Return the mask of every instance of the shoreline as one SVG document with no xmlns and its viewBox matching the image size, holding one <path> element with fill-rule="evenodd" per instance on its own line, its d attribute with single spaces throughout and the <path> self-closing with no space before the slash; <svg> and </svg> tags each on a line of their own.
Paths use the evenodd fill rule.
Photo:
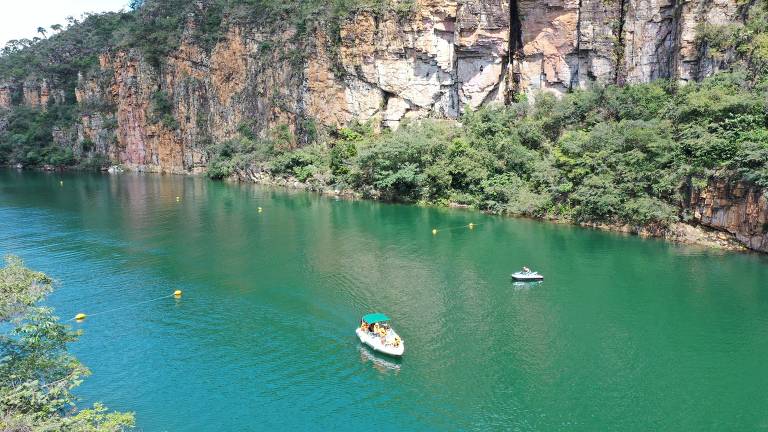
<svg viewBox="0 0 768 432">
<path fill-rule="evenodd" d="M 766 254 L 749 248 L 737 240 L 734 234 L 709 227 L 678 222 L 666 227 L 638 226 L 602 223 L 580 223 L 559 219 L 530 217 L 512 214 L 487 212 L 467 205 L 451 203 L 445 206 L 431 203 L 426 205 L 438 208 L 453 208 L 509 218 L 522 218 L 544 223 L 551 223 L 625 234 L 637 236 L 643 238 L 655 238 L 674 243 L 701 246 L 714 249 L 736 252 Z M 366 196 L 361 192 L 348 189 L 335 189 L 326 185 L 302 182 L 293 177 L 274 176 L 264 171 L 239 171 L 231 176 L 222 180 L 231 183 L 250 183 L 296 190 L 302 190 L 345 199 L 358 200 L 384 201 L 375 196 Z M 403 202 L 408 205 L 420 205 L 416 203 Z"/>
</svg>

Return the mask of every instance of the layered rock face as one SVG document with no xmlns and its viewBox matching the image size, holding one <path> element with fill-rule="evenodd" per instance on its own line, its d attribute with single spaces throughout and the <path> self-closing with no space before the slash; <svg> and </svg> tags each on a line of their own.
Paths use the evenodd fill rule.
<svg viewBox="0 0 768 432">
<path fill-rule="evenodd" d="M 695 221 L 703 225 L 730 233 L 736 237 L 739 241 L 751 249 L 763 252 L 768 252 L 768 197 L 765 190 L 750 184 L 742 182 L 735 183 L 720 179 L 715 179 L 704 189 L 693 189 L 688 203 L 693 213 Z"/>
<path fill-rule="evenodd" d="M 522 33 L 522 50 L 520 65 L 522 91 L 530 92 L 537 89 L 561 92 L 569 88 L 581 87 L 594 80 L 621 84 L 645 82 L 663 78 L 685 81 L 698 80 L 715 72 L 721 66 L 700 49 L 696 41 L 696 28 L 703 24 L 726 24 L 738 20 L 739 3 L 731 0 L 696 0 L 685 2 L 678 0 L 552 0 L 543 5 L 539 2 L 522 0 L 516 3 L 520 9 Z"/>
<path fill-rule="evenodd" d="M 12 107 L 12 85 L 7 83 L 0 83 L 0 109 L 8 109 Z"/>
<path fill-rule="evenodd" d="M 95 144 L 96 150 L 133 169 L 177 173 L 192 173 L 204 170 L 207 162 L 207 150 L 211 145 L 236 137 L 243 125 L 259 134 L 284 124 L 295 137 L 302 137 L 302 121 L 311 118 L 303 112 L 305 89 L 302 71 L 267 44 L 268 36 L 257 31 L 232 27 L 224 39 L 208 54 L 188 40 L 158 68 L 150 65 L 136 52 L 119 52 L 100 57 L 100 73 L 95 76 L 80 77 L 75 95 L 84 112 L 78 130 L 79 140 Z M 336 112 L 318 103 L 317 112 Z M 340 119 L 332 119 L 337 123 L 351 119 L 351 115 Z M 280 36 L 285 41 L 290 40 L 290 33 Z M 288 146 L 299 145 L 298 138 Z"/>
<path fill-rule="evenodd" d="M 500 1 L 478 0 L 420 0 L 415 15 L 404 19 L 393 12 L 380 16 L 364 13 L 351 17 L 342 28 L 341 76 L 326 75 L 321 88 L 334 88 L 334 106 L 344 114 L 335 120 L 358 118 L 364 120 L 378 116 L 385 126 L 395 127 L 404 118 L 429 115 L 456 117 L 463 109 L 509 101 L 521 93 L 532 97 L 539 91 L 562 93 L 574 87 L 583 87 L 594 81 L 617 83 L 636 83 L 665 78 L 687 81 L 700 79 L 717 71 L 719 64 L 697 45 L 695 30 L 700 24 L 725 24 L 738 18 L 738 3 L 734 0 L 698 0 L 687 2 L 676 0 L 641 1 L 637 0 L 520 0 Z M 325 56 L 309 67 L 315 70 L 324 69 Z"/>
</svg>

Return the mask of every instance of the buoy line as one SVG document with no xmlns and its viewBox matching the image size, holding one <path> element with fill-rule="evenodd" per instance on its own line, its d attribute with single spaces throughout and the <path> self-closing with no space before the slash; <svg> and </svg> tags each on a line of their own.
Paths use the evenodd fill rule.
<svg viewBox="0 0 768 432">
<path fill-rule="evenodd" d="M 433 228 L 431 232 L 434 236 L 435 235 L 442 231 L 448 231 L 462 229 L 468 229 L 472 230 L 480 224 L 474 223 L 470 223 L 466 225 L 442 228 Z"/>
<path fill-rule="evenodd" d="M 140 305 L 157 301 L 168 298 L 173 297 L 179 299 L 182 295 L 182 290 L 175 290 L 173 293 L 152 299 L 139 302 L 103 311 L 90 314 L 80 313 L 76 314 L 73 318 L 68 319 L 66 322 L 75 321 L 80 322 L 84 321 L 88 317 L 97 316 L 133 307 Z"/>
</svg>

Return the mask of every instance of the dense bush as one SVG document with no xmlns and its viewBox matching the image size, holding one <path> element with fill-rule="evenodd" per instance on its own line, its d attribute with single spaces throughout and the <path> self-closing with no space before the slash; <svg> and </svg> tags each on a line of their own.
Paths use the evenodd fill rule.
<svg viewBox="0 0 768 432">
<path fill-rule="evenodd" d="M 273 156 L 274 152 L 274 144 L 268 140 L 253 139 L 241 136 L 240 138 L 225 141 L 209 148 L 209 162 L 207 171 L 210 178 L 222 178 L 230 176 L 238 170 L 242 170 L 259 163 L 264 162 Z"/>
<path fill-rule="evenodd" d="M 290 175 L 296 177 L 299 181 L 306 182 L 315 175 L 328 170 L 329 166 L 328 153 L 324 147 L 316 145 L 312 145 L 292 152 L 279 153 L 270 164 L 270 169 L 273 174 L 282 175 Z"/>
<path fill-rule="evenodd" d="M 59 127 L 64 128 L 70 126 L 74 120 L 75 111 L 73 106 L 61 105 L 52 105 L 46 110 L 33 109 L 22 107 L 13 110 L 5 116 L 6 123 L 5 128 L 0 131 L 0 163 L 21 163 L 25 165 L 31 165 L 48 164 L 58 166 L 74 165 L 76 161 L 71 149 L 64 149 L 55 145 L 52 140 L 53 129 Z"/>
<path fill-rule="evenodd" d="M 430 177 L 426 171 L 427 167 L 434 165 L 446 154 L 448 144 L 456 133 L 454 126 L 444 122 L 431 121 L 413 124 L 406 124 L 396 131 L 384 134 L 370 142 L 365 148 L 361 149 L 356 161 L 357 169 L 352 175 L 353 179 L 351 183 L 360 186 L 372 186 L 388 199 L 415 200 L 425 199 L 435 194 L 440 182 L 429 182 Z"/>
<path fill-rule="evenodd" d="M 173 114 L 173 103 L 166 92 L 162 91 L 157 91 L 152 95 L 151 102 L 151 121 L 162 124 L 165 127 L 169 129 L 177 129 L 179 126 L 178 122 Z"/>
</svg>

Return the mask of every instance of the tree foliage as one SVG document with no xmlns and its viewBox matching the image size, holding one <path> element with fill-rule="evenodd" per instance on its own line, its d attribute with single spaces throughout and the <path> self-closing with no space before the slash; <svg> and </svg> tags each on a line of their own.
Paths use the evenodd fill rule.
<svg viewBox="0 0 768 432">
<path fill-rule="evenodd" d="M 0 431 L 60 431 L 83 432 L 113 432 L 127 430 L 134 425 L 133 415 L 129 413 L 108 412 L 102 404 L 96 404 L 90 409 L 78 410 L 72 391 L 90 371 L 67 352 L 67 344 L 76 341 L 79 334 L 60 322 L 51 309 L 35 305 L 52 290 L 52 280 L 44 274 L 27 269 L 19 258 L 7 257 L 4 267 L 0 268 L 0 325 L 3 330 L 0 334 Z"/>
<path fill-rule="evenodd" d="M 72 105 L 53 105 L 45 110 L 37 109 L 20 106 L 10 112 L 5 119 L 5 128 L 0 131 L 0 164 L 9 163 L 20 163 L 27 165 L 49 164 L 56 166 L 68 166 L 77 163 L 71 149 L 58 146 L 52 142 L 53 130 L 59 127 L 68 127 L 74 120 L 76 111 Z"/>
</svg>

